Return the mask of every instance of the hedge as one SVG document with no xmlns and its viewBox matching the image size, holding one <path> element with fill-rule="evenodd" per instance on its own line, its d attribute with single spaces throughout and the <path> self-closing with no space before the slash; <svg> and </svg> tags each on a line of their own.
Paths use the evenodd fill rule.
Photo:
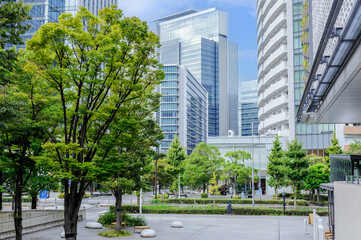
<svg viewBox="0 0 361 240">
<path fill-rule="evenodd" d="M 22 197 L 22 202 L 31 202 L 32 200 L 32 198 L 30 197 Z M 3 197 L 2 200 L 4 202 L 11 202 L 12 200 L 12 198 L 10 197 Z"/>
<path fill-rule="evenodd" d="M 222 215 L 226 214 L 227 210 L 225 207 L 201 208 L 202 207 L 196 208 L 183 207 L 175 206 L 158 206 L 160 207 L 145 205 L 142 209 L 142 213 L 157 214 L 209 214 Z M 235 215 L 283 215 L 283 209 L 268 208 L 260 207 L 253 208 L 251 207 L 232 207 L 232 214 Z M 312 210 L 296 209 L 297 210 L 291 209 L 286 209 L 286 215 L 293 216 L 306 216 L 313 212 Z M 124 205 L 123 210 L 130 213 L 139 213 L 139 206 L 133 205 Z M 328 211 L 323 210 L 316 212 L 321 216 L 326 216 Z"/>
<path fill-rule="evenodd" d="M 297 199 L 309 200 L 307 201 L 311 200 L 309 194 L 298 194 L 297 197 Z M 325 202 L 328 201 L 328 196 L 326 195 L 319 195 L 320 199 L 321 202 Z M 285 197 L 288 198 L 292 199 L 294 198 L 294 194 L 292 193 L 285 193 Z M 282 198 L 283 194 L 284 193 L 280 193 L 278 194 L 279 198 Z"/>
<path fill-rule="evenodd" d="M 164 204 L 164 203 L 185 204 L 196 204 L 194 203 L 201 204 L 227 204 L 229 200 L 233 204 L 252 204 L 252 199 L 185 199 L 181 199 L 177 198 L 179 199 L 159 199 L 153 200 L 150 202 L 155 203 L 159 203 Z M 281 205 L 283 204 L 283 200 L 262 200 L 256 199 L 253 201 L 257 204 L 276 204 Z M 297 205 L 300 206 L 307 206 L 308 202 L 304 200 L 297 200 Z M 288 205 L 292 205 L 294 204 L 293 200 L 286 201 L 287 206 Z"/>
</svg>

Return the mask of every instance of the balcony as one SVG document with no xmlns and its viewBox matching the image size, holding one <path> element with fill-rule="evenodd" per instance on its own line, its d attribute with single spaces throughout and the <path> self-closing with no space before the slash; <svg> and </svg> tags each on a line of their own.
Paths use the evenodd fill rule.
<svg viewBox="0 0 361 240">
<path fill-rule="evenodd" d="M 258 68 L 259 76 L 261 79 L 265 74 L 265 73 L 269 71 L 273 66 L 279 62 L 279 61 L 287 56 L 287 45 L 281 45 L 280 47 L 271 54 L 269 56 L 263 64 Z"/>
<path fill-rule="evenodd" d="M 278 31 L 285 23 L 286 25 L 287 17 L 286 13 L 281 13 L 270 25 L 264 33 L 263 36 L 258 35 L 257 37 L 258 41 L 258 49 L 263 48 L 269 41 Z"/>
<path fill-rule="evenodd" d="M 286 73 L 288 69 L 287 68 L 287 61 L 282 61 L 276 66 L 271 69 L 260 81 L 260 86 L 259 90 L 260 92 L 264 91 L 265 87 L 272 82 Z"/>
<path fill-rule="evenodd" d="M 268 0 L 263 4 L 262 9 L 257 8 L 257 28 L 259 28 L 263 22 L 264 19 L 269 11 L 269 10 L 276 1 L 277 0 Z"/>
<path fill-rule="evenodd" d="M 260 119 L 264 117 L 264 114 L 267 114 L 275 110 L 283 107 L 284 106 L 288 105 L 288 99 L 287 95 L 284 95 L 280 97 L 270 101 L 270 102 L 264 105 L 264 107 L 261 107 L 258 113 Z"/>
<path fill-rule="evenodd" d="M 344 135 L 361 135 L 361 126 L 344 126 Z"/>
<path fill-rule="evenodd" d="M 287 122 L 288 120 L 288 112 L 282 112 L 282 113 L 274 115 L 273 115 L 269 118 L 265 119 L 264 124 L 265 128 L 274 127 L 272 126 L 278 125 L 284 122 Z"/>
<path fill-rule="evenodd" d="M 267 29 L 272 22 L 281 12 L 286 6 L 286 0 L 280 0 L 276 1 L 269 10 L 267 10 L 263 11 L 268 13 L 267 14 L 264 19 L 259 25 L 262 25 L 262 28 L 258 27 L 258 31 L 257 32 L 258 36 L 262 35 Z"/>
<path fill-rule="evenodd" d="M 264 49 L 258 49 L 258 65 L 261 65 L 273 51 L 285 41 L 287 37 L 286 29 L 284 28 L 282 28 L 278 33 L 271 38 L 269 42 L 265 45 Z"/>
<path fill-rule="evenodd" d="M 268 88 L 262 93 L 259 92 L 260 95 L 262 95 L 262 99 L 265 101 L 272 97 L 280 92 L 281 92 L 287 88 L 288 86 L 287 78 L 282 78 L 282 79 L 270 85 L 270 87 Z M 259 104 L 263 105 L 263 101 L 261 100 L 260 99 Z"/>
</svg>

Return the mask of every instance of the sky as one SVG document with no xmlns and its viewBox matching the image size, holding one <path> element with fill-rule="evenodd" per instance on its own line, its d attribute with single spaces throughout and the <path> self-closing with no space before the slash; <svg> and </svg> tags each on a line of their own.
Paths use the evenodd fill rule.
<svg viewBox="0 0 361 240">
<path fill-rule="evenodd" d="M 238 45 L 238 51 L 239 61 L 238 63 L 239 81 L 253 80 L 257 78 L 257 38 L 256 15 L 256 0 L 118 0 L 118 7 L 123 10 L 125 16 L 136 16 L 145 21 L 152 22 L 156 19 L 162 17 L 185 10 L 192 9 L 199 11 L 214 7 L 222 10 L 228 13 L 228 35 L 229 41 L 236 42 Z"/>
</svg>

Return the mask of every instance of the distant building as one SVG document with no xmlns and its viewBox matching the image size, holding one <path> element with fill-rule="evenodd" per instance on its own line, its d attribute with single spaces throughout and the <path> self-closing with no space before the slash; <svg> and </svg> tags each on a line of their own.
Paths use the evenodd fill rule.
<svg viewBox="0 0 361 240">
<path fill-rule="evenodd" d="M 98 16 L 98 11 L 106 7 L 110 7 L 112 5 L 117 5 L 117 0 L 65 0 L 66 2 L 66 11 L 69 12 L 74 13 L 74 14 L 78 11 L 80 6 L 83 6 L 87 8 L 93 15 Z"/>
<path fill-rule="evenodd" d="M 164 64 L 173 64 L 184 65 L 208 92 L 208 136 L 227 136 L 229 129 L 238 134 L 237 108 L 238 90 L 237 63 L 238 57 L 236 44 L 230 44 L 228 41 L 228 21 L 226 12 L 213 8 L 198 12 L 189 10 L 158 19 L 156 20 L 158 32 L 162 46 L 160 49 L 160 62 Z"/>
<path fill-rule="evenodd" d="M 238 126 L 240 136 L 252 136 L 252 122 L 253 124 L 253 135 L 258 135 L 258 93 L 257 95 L 258 85 L 257 80 L 252 80 L 250 81 L 244 81 L 240 83 L 240 90 L 239 113 L 239 128 Z"/>
<path fill-rule="evenodd" d="M 190 154 L 198 143 L 203 142 L 207 142 L 207 119 L 208 115 L 207 111 L 208 105 L 208 95 L 205 89 L 183 65 L 164 65 L 165 78 L 161 85 L 157 86 L 157 91 L 162 93 L 160 110 L 157 114 L 157 118 L 159 119 L 159 123 L 166 137 L 161 141 L 160 148 L 160 152 L 166 152 L 169 148 L 176 135 L 178 135 L 180 142 L 186 149 L 188 154 Z"/>
</svg>

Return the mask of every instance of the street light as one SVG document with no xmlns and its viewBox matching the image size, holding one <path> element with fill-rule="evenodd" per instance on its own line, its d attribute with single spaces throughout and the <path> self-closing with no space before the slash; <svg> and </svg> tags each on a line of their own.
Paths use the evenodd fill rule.
<svg viewBox="0 0 361 240">
<path fill-rule="evenodd" d="M 254 141 L 253 136 L 254 126 L 254 122 L 252 122 L 252 185 L 251 183 L 252 189 L 252 207 L 254 207 L 254 143 L 253 139 Z"/>
<path fill-rule="evenodd" d="M 259 145 L 258 146 L 259 152 L 258 150 L 259 154 L 259 171 L 258 169 L 259 173 L 258 187 L 259 193 L 259 199 L 261 200 L 262 195 L 261 182 L 261 155 L 260 153 L 261 149 L 260 136 L 258 132 L 259 139 L 258 137 L 259 141 Z"/>
</svg>

